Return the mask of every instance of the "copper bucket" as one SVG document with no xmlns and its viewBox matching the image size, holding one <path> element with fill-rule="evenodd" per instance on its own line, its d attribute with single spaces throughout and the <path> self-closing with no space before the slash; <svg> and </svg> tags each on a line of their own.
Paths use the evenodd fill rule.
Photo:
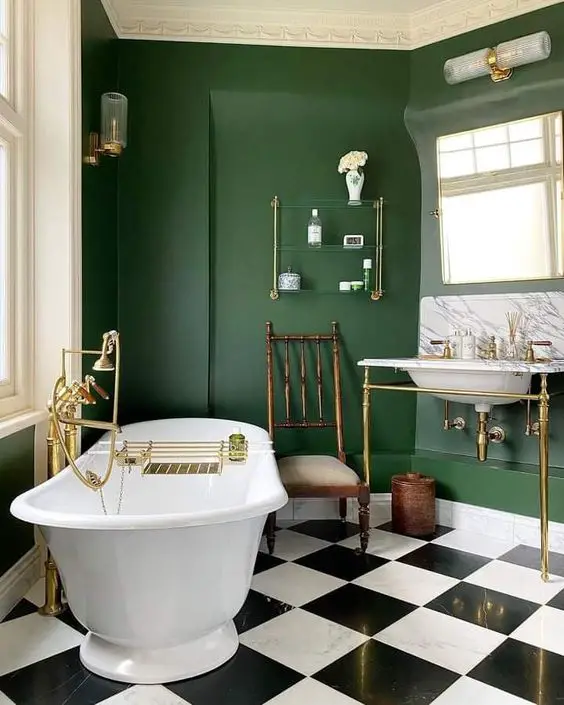
<svg viewBox="0 0 564 705">
<path fill-rule="evenodd" d="M 436 524 L 435 507 L 435 479 L 418 473 L 408 473 L 403 475 L 393 475 L 391 482 L 392 504 L 392 525 L 395 532 L 411 536 L 427 536 L 434 533 Z"/>
</svg>

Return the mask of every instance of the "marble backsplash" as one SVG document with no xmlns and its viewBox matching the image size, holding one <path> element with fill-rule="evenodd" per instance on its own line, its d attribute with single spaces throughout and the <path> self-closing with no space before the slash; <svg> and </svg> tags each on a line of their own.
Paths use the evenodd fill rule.
<svg viewBox="0 0 564 705">
<path fill-rule="evenodd" d="M 539 347 L 534 350 L 539 357 L 548 357 L 554 359 L 564 359 L 564 292 L 517 293 L 515 294 L 485 294 L 431 297 L 424 297 L 420 303 L 419 354 L 440 353 L 442 347 L 429 344 L 432 339 L 442 339 L 453 336 L 458 329 L 464 333 L 469 327 L 476 337 L 478 351 L 485 349 L 489 337 L 495 335 L 498 346 L 498 356 L 502 358 L 507 356 L 508 330 L 506 312 L 520 312 L 521 317 L 517 340 L 521 357 L 523 356 L 527 340 L 550 340 L 552 344 L 551 348 Z"/>
</svg>

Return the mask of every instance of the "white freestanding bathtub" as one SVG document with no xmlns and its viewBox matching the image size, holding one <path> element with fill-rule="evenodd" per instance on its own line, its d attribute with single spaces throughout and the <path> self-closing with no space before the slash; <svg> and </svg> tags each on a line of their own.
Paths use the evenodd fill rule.
<svg viewBox="0 0 564 705">
<path fill-rule="evenodd" d="M 119 496 L 121 468 L 115 467 L 104 492 L 108 515 L 103 513 L 99 494 L 82 485 L 70 468 L 13 500 L 11 511 L 16 517 L 39 526 L 59 568 L 68 602 L 75 616 L 89 631 L 80 649 L 81 661 L 90 670 L 109 679 L 141 684 L 170 682 L 202 674 L 221 665 L 237 651 L 238 639 L 233 620 L 246 599 L 266 515 L 286 504 L 287 496 L 281 483 L 267 431 L 255 426 L 216 419 L 171 419 L 125 425 L 117 440 L 166 441 L 226 440 L 237 424 L 249 442 L 249 456 L 246 464 L 225 461 L 221 475 L 141 475 L 138 467 L 125 474 L 121 514 L 115 514 Z M 106 467 L 105 437 L 78 460 L 83 470 Z"/>
</svg>

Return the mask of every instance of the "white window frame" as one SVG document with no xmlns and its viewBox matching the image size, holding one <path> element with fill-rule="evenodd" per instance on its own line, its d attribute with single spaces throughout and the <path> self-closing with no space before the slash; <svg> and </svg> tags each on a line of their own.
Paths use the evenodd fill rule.
<svg viewBox="0 0 564 705">
<path fill-rule="evenodd" d="M 8 0 L 8 47 L 11 53 L 7 58 L 8 73 L 7 96 L 0 96 L 0 138 L 7 146 L 8 167 L 7 256 L 7 302 L 8 360 L 9 380 L 0 386 L 0 420 L 30 410 L 32 402 L 33 376 L 32 362 L 33 320 L 32 300 L 33 282 L 33 255 L 31 235 L 32 224 L 30 191 L 31 175 L 30 102 L 28 92 L 31 54 L 29 16 L 26 10 L 25 0 Z"/>
<path fill-rule="evenodd" d="M 563 154 L 556 154 L 555 146 L 556 142 L 555 116 L 560 115 L 561 132 L 564 132 L 564 112 L 556 111 L 538 117 L 542 123 L 542 136 L 545 158 L 543 163 L 513 167 L 497 170 L 479 172 L 460 176 L 440 178 L 441 153 L 439 143 L 437 147 L 437 162 L 439 166 L 439 178 L 441 198 L 445 198 L 531 184 L 543 184 L 546 189 L 550 239 L 548 243 L 552 271 L 548 274 L 547 278 L 556 278 L 564 275 L 564 218 L 558 229 L 558 213 L 562 206 L 555 195 L 558 193 L 557 184 L 563 182 Z M 442 267 L 445 282 L 451 283 L 449 262 L 448 241 L 444 237 L 442 249 Z M 474 158 L 477 150 L 482 147 L 473 146 Z M 457 281 L 452 283 L 466 283 Z"/>
</svg>

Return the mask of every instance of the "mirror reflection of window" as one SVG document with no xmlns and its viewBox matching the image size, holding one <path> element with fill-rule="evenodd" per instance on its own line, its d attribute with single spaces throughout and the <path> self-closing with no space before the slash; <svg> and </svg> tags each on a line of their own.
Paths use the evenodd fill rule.
<svg viewBox="0 0 564 705">
<path fill-rule="evenodd" d="M 560 112 L 439 138 L 438 154 L 443 282 L 451 283 L 551 278 L 564 275 L 561 204 L 562 200 L 562 118 Z"/>
</svg>

